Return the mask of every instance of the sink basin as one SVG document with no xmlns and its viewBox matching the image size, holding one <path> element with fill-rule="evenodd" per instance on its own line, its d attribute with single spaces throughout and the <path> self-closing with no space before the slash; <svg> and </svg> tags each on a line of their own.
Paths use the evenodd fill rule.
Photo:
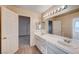
<svg viewBox="0 0 79 59">
<path fill-rule="evenodd" d="M 63 40 L 56 41 L 58 42 L 58 43 L 64 46 L 74 49 L 79 49 L 79 45 L 78 47 L 79 43 L 78 44 L 76 43 L 71 43 L 73 42 L 68 43 Z"/>
<path fill-rule="evenodd" d="M 58 43 L 64 46 L 71 47 L 72 46 L 71 43 L 64 42 L 63 40 L 59 40 L 58 42 L 57 40 Z"/>
</svg>

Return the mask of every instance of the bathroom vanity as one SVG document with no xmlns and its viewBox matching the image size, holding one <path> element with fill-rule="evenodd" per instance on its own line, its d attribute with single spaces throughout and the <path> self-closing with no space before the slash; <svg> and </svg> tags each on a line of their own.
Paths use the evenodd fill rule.
<svg viewBox="0 0 79 59">
<path fill-rule="evenodd" d="M 70 43 L 64 42 L 65 38 L 67 40 L 71 40 L 71 39 L 64 37 L 56 35 L 46 34 L 44 34 L 38 33 L 36 31 L 35 36 L 36 44 L 35 44 L 40 51 L 44 54 L 78 54 L 79 52 L 79 46 L 77 45 L 79 45 L 78 41 L 76 41 L 72 40 Z"/>
<path fill-rule="evenodd" d="M 36 44 L 35 44 L 42 53 L 47 54 L 78 54 L 79 52 L 79 6 L 70 6 L 64 5 L 66 6 L 54 6 L 57 8 L 52 8 L 41 15 L 44 17 L 42 17 L 41 28 L 38 30 L 42 30 L 39 32 L 40 31 L 35 32 L 35 36 Z M 43 22 L 44 24 L 44 25 L 42 24 Z M 72 38 L 74 39 L 71 39 Z"/>
</svg>

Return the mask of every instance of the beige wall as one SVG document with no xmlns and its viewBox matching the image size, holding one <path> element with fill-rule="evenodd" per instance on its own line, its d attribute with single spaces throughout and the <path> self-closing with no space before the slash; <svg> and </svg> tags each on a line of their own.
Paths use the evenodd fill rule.
<svg viewBox="0 0 79 59">
<path fill-rule="evenodd" d="M 54 20 L 61 20 L 62 24 L 61 31 L 62 31 L 62 35 L 66 37 L 72 38 L 72 22 L 74 18 L 79 17 L 79 11 L 75 12 L 71 14 L 68 14 L 60 16 L 61 17 L 51 18 Z"/>
<path fill-rule="evenodd" d="M 30 44 L 32 47 L 35 43 L 34 37 L 34 33 L 36 29 L 36 24 L 35 26 L 36 22 L 39 22 L 40 21 L 40 17 L 41 15 L 32 11 L 31 11 L 27 9 L 20 8 L 15 6 L 4 6 L 6 7 L 13 11 L 17 13 L 18 15 L 19 17 L 19 15 L 26 16 L 30 17 L 31 22 L 30 25 L 30 36 L 31 34 L 30 40 Z"/>
</svg>

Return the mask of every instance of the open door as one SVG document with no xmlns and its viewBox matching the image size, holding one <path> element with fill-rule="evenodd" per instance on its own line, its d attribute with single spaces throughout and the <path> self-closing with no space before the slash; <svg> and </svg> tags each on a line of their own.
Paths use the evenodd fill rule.
<svg viewBox="0 0 79 59">
<path fill-rule="evenodd" d="M 18 47 L 18 15 L 12 11 L 6 8 L 2 7 L 1 8 L 1 53 L 6 54 L 15 53 L 17 51 Z"/>
</svg>

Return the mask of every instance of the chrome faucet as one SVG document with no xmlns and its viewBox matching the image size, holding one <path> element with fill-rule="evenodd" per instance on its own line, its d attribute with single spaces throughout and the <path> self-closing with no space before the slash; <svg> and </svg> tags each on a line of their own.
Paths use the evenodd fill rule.
<svg viewBox="0 0 79 59">
<path fill-rule="evenodd" d="M 69 43 L 72 41 L 70 40 L 64 39 L 64 42 Z"/>
</svg>

